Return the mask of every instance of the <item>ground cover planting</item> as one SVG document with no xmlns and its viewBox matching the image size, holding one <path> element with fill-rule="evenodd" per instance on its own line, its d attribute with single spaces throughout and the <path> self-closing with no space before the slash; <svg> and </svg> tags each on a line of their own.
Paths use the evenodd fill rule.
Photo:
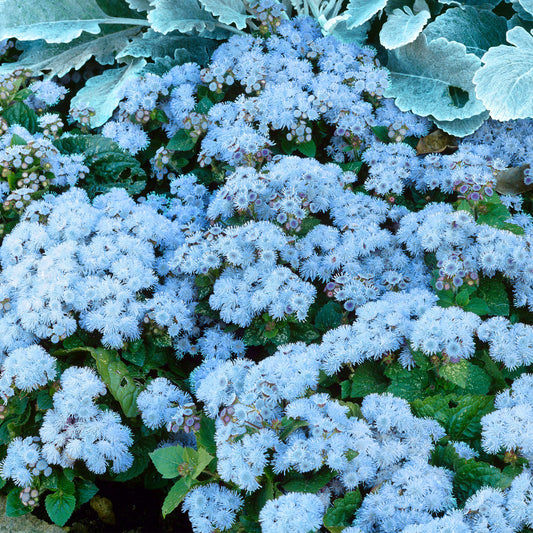
<svg viewBox="0 0 533 533">
<path fill-rule="evenodd" d="M 533 5 L 527 1 L 487 1 L 143 0 L 48 3 L 36 11 L 31 0 L 9 7 L 0 25 L 0 461 L 0 488 L 7 496 L 7 516 L 30 513 L 67 527 L 106 493 L 151 494 L 146 505 L 158 505 L 162 525 L 139 523 L 140 530 L 252 533 L 523 532 L 533 529 L 533 203 L 533 79 Z"/>
</svg>

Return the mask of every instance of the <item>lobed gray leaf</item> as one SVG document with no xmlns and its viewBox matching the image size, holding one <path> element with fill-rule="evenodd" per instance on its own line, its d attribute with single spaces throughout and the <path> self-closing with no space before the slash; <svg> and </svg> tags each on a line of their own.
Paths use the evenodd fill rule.
<svg viewBox="0 0 533 533">
<path fill-rule="evenodd" d="M 193 31 L 214 30 L 215 26 L 216 20 L 211 14 L 204 10 L 197 0 L 151 0 L 151 4 L 153 8 L 148 14 L 148 20 L 151 24 L 153 29 L 160 33 L 166 34 L 172 31 L 177 30 L 183 33 Z"/>
<path fill-rule="evenodd" d="M 433 116 L 436 120 L 449 121 L 468 118 L 478 115 L 486 109 L 476 95 L 472 78 L 481 65 L 480 59 L 472 54 L 468 54 L 464 45 L 441 38 L 428 42 L 423 32 L 414 42 L 389 52 L 388 68 L 391 73 L 391 83 L 385 95 L 396 99 L 397 106 L 403 111 L 410 111 L 421 116 Z M 466 95 L 466 101 L 459 105 L 454 101 L 454 93 L 458 91 Z"/>
<path fill-rule="evenodd" d="M 424 33 L 428 41 L 443 37 L 450 41 L 460 42 L 466 46 L 467 52 L 475 54 L 480 57 L 490 48 L 505 42 L 507 27 L 506 19 L 489 11 L 482 11 L 470 6 L 459 8 L 451 8 L 438 17 L 425 28 Z"/>
<path fill-rule="evenodd" d="M 238 29 L 242 29 L 246 27 L 247 19 L 251 17 L 246 12 L 246 8 L 245 3 L 241 0 L 200 0 L 201 5 L 209 12 L 213 15 L 218 18 L 221 23 L 229 25 L 235 25 Z"/>
<path fill-rule="evenodd" d="M 502 45 L 492 48 L 481 57 L 484 64 L 474 77 L 477 95 L 489 110 L 492 118 L 502 121 L 524 118 L 533 117 L 533 35 L 518 25 L 507 32 L 507 41 L 514 46 Z"/>
<path fill-rule="evenodd" d="M 404 7 L 404 9 L 396 9 L 389 15 L 380 32 L 380 41 L 383 46 L 388 49 L 394 49 L 405 45 L 415 40 L 422 30 L 431 16 L 429 11 L 423 10 L 416 14 L 408 7 Z"/>
<path fill-rule="evenodd" d="M 87 61 L 93 57 L 102 65 L 110 65 L 114 63 L 116 57 L 128 44 L 130 39 L 140 32 L 138 27 L 133 27 L 117 30 L 115 26 L 108 26 L 98 35 L 85 34 L 69 43 L 48 44 L 43 40 L 17 43 L 22 52 L 17 62 L 13 63 L 5 63 L 0 66 L 0 73 L 11 71 L 20 67 L 29 68 L 32 72 L 45 74 L 49 77 L 55 76 L 62 77 L 72 69 L 80 69 Z"/>
<path fill-rule="evenodd" d="M 71 109 L 77 107 L 89 106 L 95 109 L 96 113 L 91 119 L 91 127 L 97 127 L 102 126 L 112 115 L 121 99 L 121 92 L 124 85 L 127 82 L 133 77 L 137 76 L 139 72 L 146 64 L 145 59 L 135 59 L 132 63 L 125 67 L 106 70 L 100 75 L 90 78 L 85 85 L 76 95 L 71 102 Z"/>
</svg>

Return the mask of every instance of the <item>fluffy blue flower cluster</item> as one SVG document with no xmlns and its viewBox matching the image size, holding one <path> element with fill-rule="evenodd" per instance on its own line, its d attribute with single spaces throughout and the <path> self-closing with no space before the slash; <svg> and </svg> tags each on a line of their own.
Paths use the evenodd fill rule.
<svg viewBox="0 0 533 533">
<path fill-rule="evenodd" d="M 198 481 L 182 501 L 196 533 L 229 530 L 252 492 L 257 495 L 265 476 L 309 475 L 326 471 L 332 475 L 316 493 L 281 490 L 257 511 L 264 533 L 319 531 L 333 501 L 360 490 L 365 494 L 343 533 L 454 531 L 514 532 L 533 524 L 533 475 L 527 467 L 503 488 L 482 488 L 458 504 L 451 467 L 432 462 L 444 440 L 454 459 L 468 461 L 502 452 L 525 461 L 532 460 L 533 377 L 525 373 L 495 399 L 495 409 L 480 416 L 480 442 L 450 440 L 443 413 L 417 414 L 407 401 L 387 392 L 360 395 L 361 405 L 343 402 L 323 383 L 372 362 L 398 363 L 397 372 L 416 368 L 421 357 L 439 370 L 468 363 L 483 349 L 485 366 L 505 384 L 504 374 L 533 364 L 533 329 L 525 312 L 533 310 L 533 224 L 518 195 L 498 196 L 498 178 L 511 167 L 529 167 L 533 159 L 533 124 L 526 120 L 503 125 L 489 121 L 451 153 L 420 156 L 408 141 L 429 133 L 429 122 L 397 109 L 386 97 L 387 73 L 376 62 L 374 51 L 321 36 L 318 25 L 307 19 L 277 23 L 276 3 L 264 1 L 257 6 L 272 31 L 270 37 L 235 36 L 216 50 L 208 67 L 185 63 L 162 76 L 150 74 L 125 86 L 118 113 L 101 131 L 134 155 L 148 147 L 148 129 L 157 116 L 166 116 L 163 127 L 171 142 L 159 149 L 151 162 L 154 181 L 169 178 L 170 192 L 133 199 L 117 188 L 90 201 L 85 191 L 74 186 L 88 171 L 80 157 L 60 155 L 53 143 L 64 125 L 58 115 L 42 115 L 40 137 L 13 126 L 0 139 L 5 176 L 20 173 L 20 189 L 3 198 L 23 214 L 0 248 L 0 396 L 7 405 L 16 395 L 54 384 L 53 404 L 43 415 L 39 434 L 13 438 L 0 467 L 1 476 L 25 488 L 55 467 L 70 468 L 82 462 L 91 473 L 124 472 L 131 466 L 133 435 L 118 413 L 99 403 L 109 388 L 92 369 L 73 366 L 62 371 L 51 351 L 78 332 L 88 333 L 119 353 L 157 327 L 171 339 L 177 357 L 200 355 L 202 361 L 179 387 L 168 372 L 152 372 L 134 399 L 148 435 L 172 434 L 160 449 L 179 443 L 193 451 L 202 450 L 196 437 L 207 417 L 214 426 L 215 481 Z M 318 305 L 335 309 L 339 319 L 307 342 L 280 341 L 265 357 L 255 357 L 249 332 L 260 323 L 267 334 L 279 326 L 303 327 Z M 514 316 L 470 304 L 470 295 L 489 279 L 513 294 Z M 43 175 L 33 168 L 49 168 L 56 185 L 72 187 L 65 193 L 32 198 Z M 39 81 L 32 106 L 51 104 L 63 95 L 55 86 Z M 193 150 L 196 172 L 179 172 L 181 155 Z M 495 224 L 486 215 L 491 204 L 505 214 Z M 292 155 L 316 149 L 322 143 L 317 159 Z M 456 196 L 460 207 L 431 200 Z M 530 173 L 523 171 L 522 184 L 530 186 Z M 458 399 L 446 397 L 443 412 Z M 16 134 L 28 144 L 12 144 Z"/>
</svg>

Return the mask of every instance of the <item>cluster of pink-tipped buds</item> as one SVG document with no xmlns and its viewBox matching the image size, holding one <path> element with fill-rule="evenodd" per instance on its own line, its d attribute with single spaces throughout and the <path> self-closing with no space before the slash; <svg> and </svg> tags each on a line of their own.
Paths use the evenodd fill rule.
<svg viewBox="0 0 533 533">
<path fill-rule="evenodd" d="M 232 422 L 233 420 L 233 416 L 235 411 L 233 407 L 229 406 L 230 407 L 225 407 L 220 411 L 219 415 L 219 419 L 226 425 Z"/>
<path fill-rule="evenodd" d="M 39 492 L 36 488 L 26 487 L 20 492 L 20 498 L 23 506 L 33 508 L 38 505 L 38 500 Z"/>
<path fill-rule="evenodd" d="M 167 427 L 168 431 L 175 433 L 182 431 L 186 433 L 195 432 L 199 431 L 201 426 L 200 421 L 200 417 L 197 415 L 195 403 L 187 403 L 177 409 L 177 413 L 174 415 L 173 420 L 168 423 Z"/>
<path fill-rule="evenodd" d="M 462 180 L 458 180 L 454 182 L 454 189 L 458 194 L 458 199 L 466 199 L 471 204 L 476 205 L 488 198 L 492 197 L 494 193 L 493 183 L 489 182 L 483 185 L 477 184 L 470 178 L 467 177 Z"/>
</svg>

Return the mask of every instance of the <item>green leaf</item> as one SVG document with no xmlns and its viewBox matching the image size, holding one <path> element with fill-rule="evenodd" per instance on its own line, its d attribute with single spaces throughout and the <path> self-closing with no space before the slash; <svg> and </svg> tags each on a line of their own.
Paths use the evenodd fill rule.
<svg viewBox="0 0 533 533">
<path fill-rule="evenodd" d="M 487 486 L 504 489 L 509 487 L 514 476 L 512 472 L 502 472 L 497 468 L 487 463 L 473 459 L 466 460 L 459 456 L 452 445 L 446 446 L 437 446 L 433 453 L 433 463 L 437 466 L 442 466 L 455 472 L 453 483 L 454 489 L 454 493 L 457 497 L 460 507 L 473 494 L 482 487 Z"/>
<path fill-rule="evenodd" d="M 316 150 L 317 148 L 315 143 L 312 139 L 311 141 L 304 143 L 298 144 L 297 147 L 300 152 L 307 157 L 314 158 L 316 154 Z"/>
<path fill-rule="evenodd" d="M 383 25 L 379 35 L 381 45 L 388 49 L 394 49 L 405 45 L 415 40 L 425 26 L 431 15 L 428 10 L 422 10 L 416 14 L 407 6 L 402 9 L 396 9 L 388 16 L 387 20 Z"/>
<path fill-rule="evenodd" d="M 191 137 L 188 131 L 184 129 L 180 129 L 170 140 L 167 145 L 167 150 L 178 151 L 189 151 L 193 149 L 198 139 L 199 138 L 194 139 Z"/>
<path fill-rule="evenodd" d="M 81 2 L 74 0 L 41 0 L 37 3 L 33 0 L 17 0 L 16 2 L 10 1 L 3 1 L 1 5 L 2 9 L 2 16 L 0 20 L 0 39 L 15 38 L 21 41 L 43 39 L 50 43 L 66 43 L 80 36 L 82 32 L 96 34 L 100 32 L 100 24 L 115 23 L 138 24 L 143 22 L 136 19 L 124 19 L 109 16 L 101 9 L 96 0 L 85 0 Z"/>
<path fill-rule="evenodd" d="M 120 360 L 116 351 L 99 348 L 84 348 L 89 351 L 96 362 L 97 369 L 102 379 L 108 388 L 113 397 L 119 402 L 126 417 L 136 417 L 138 412 L 137 403 L 137 397 L 140 393 L 140 389 L 129 374 L 128 368 L 125 363 Z"/>
<path fill-rule="evenodd" d="M 481 368 L 462 358 L 459 362 L 443 365 L 439 370 L 440 377 L 464 389 L 466 393 L 483 395 L 488 393 L 492 382 L 490 376 Z"/>
<path fill-rule="evenodd" d="M 349 171 L 351 172 L 358 173 L 364 163 L 361 161 L 354 161 L 356 162 L 341 163 L 339 166 L 345 171 Z"/>
<path fill-rule="evenodd" d="M 219 19 L 220 22 L 224 24 L 233 25 L 242 30 L 246 27 L 247 19 L 251 17 L 246 12 L 246 4 L 241 0 L 199 0 L 204 9 Z"/>
<path fill-rule="evenodd" d="M 480 296 L 486 303 L 489 309 L 489 314 L 493 316 L 509 316 L 510 310 L 510 304 L 508 294 L 504 284 L 500 281 L 493 279 L 484 279 L 480 285 L 478 292 Z"/>
<path fill-rule="evenodd" d="M 77 504 L 81 506 L 82 505 L 87 502 L 95 495 L 96 495 L 99 489 L 94 483 L 88 480 L 80 479 L 76 483 L 76 496 Z"/>
<path fill-rule="evenodd" d="M 424 397 L 424 390 L 429 384 L 427 371 L 417 368 L 410 370 L 405 369 L 399 363 L 394 363 L 387 368 L 384 374 L 392 380 L 386 391 L 394 395 L 405 399 L 408 401 L 412 401 L 418 398 Z"/>
<path fill-rule="evenodd" d="M 342 398 L 362 398 L 369 394 L 376 393 L 381 393 L 385 391 L 387 387 L 387 382 L 382 375 L 378 364 L 372 361 L 368 361 L 359 365 L 354 369 L 353 374 L 347 382 L 349 383 L 344 388 L 342 392 Z"/>
<path fill-rule="evenodd" d="M 177 2 L 174 0 L 152 0 L 150 4 L 154 7 L 148 14 L 148 20 L 155 31 L 164 34 L 177 30 L 183 33 L 194 31 L 200 32 L 205 30 L 210 31 L 214 31 L 216 20 L 211 14 L 204 10 L 197 0 L 181 0 Z"/>
<path fill-rule="evenodd" d="M 28 144 L 27 141 L 18 135 L 16 134 L 12 134 L 12 137 L 10 142 L 10 146 L 24 146 Z"/>
<path fill-rule="evenodd" d="M 451 438 L 455 440 L 478 440 L 481 433 L 481 419 L 484 415 L 493 410 L 493 397 L 489 396 L 463 396 L 457 402 L 457 406 L 451 409 L 450 416 L 446 425 L 446 429 Z"/>
<path fill-rule="evenodd" d="M 347 492 L 344 497 L 336 499 L 333 503 L 333 506 L 328 509 L 323 520 L 324 525 L 330 533 L 340 533 L 352 523 L 356 510 L 360 507 L 362 499 L 361 495 L 358 489 L 354 491 Z"/>
<path fill-rule="evenodd" d="M 187 494 L 191 489 L 193 485 L 189 479 L 182 478 L 174 484 L 165 498 L 162 508 L 162 514 L 164 518 L 173 511 L 183 500 Z"/>
<path fill-rule="evenodd" d="M 196 461 L 196 466 L 194 471 L 192 475 L 193 478 L 197 478 L 206 469 L 209 464 L 213 461 L 214 457 L 213 455 L 209 454 L 205 448 L 202 447 L 198 449 Z"/>
<path fill-rule="evenodd" d="M 487 10 L 480 10 L 470 6 L 462 6 L 446 10 L 427 26 L 424 33 L 429 41 L 442 37 L 448 40 L 464 44 L 468 53 L 474 54 L 480 57 L 490 48 L 505 42 L 507 27 L 506 19 Z"/>
<path fill-rule="evenodd" d="M 6 120 L 9 126 L 16 124 L 18 124 L 26 128 L 32 134 L 36 133 L 37 129 L 37 116 L 34 110 L 30 109 L 25 103 L 19 101 L 15 101 L 2 113 L 2 117 Z"/>
<path fill-rule="evenodd" d="M 474 79 L 477 95 L 491 113 L 491 117 L 497 120 L 504 121 L 529 117 L 533 116 L 533 92 L 531 88 L 533 84 L 533 35 L 520 26 L 516 26 L 507 32 L 506 39 L 512 46 L 504 45 L 493 47 L 482 56 L 483 67 L 475 74 Z"/>
<path fill-rule="evenodd" d="M 203 114 L 207 114 L 208 112 L 214 104 L 213 103 L 208 97 L 204 97 L 196 104 L 195 108 L 195 112 Z"/>
<path fill-rule="evenodd" d="M 63 136 L 53 144 L 64 154 L 82 153 L 85 157 L 84 163 L 89 167 L 90 173 L 85 179 L 84 189 L 88 192 L 89 196 L 93 198 L 96 194 L 106 192 L 113 187 L 123 187 L 132 195 L 140 193 L 144 188 L 146 183 L 144 179 L 145 173 L 138 160 L 129 153 L 121 149 L 115 141 L 101 135 L 73 135 L 71 136 Z"/>
<path fill-rule="evenodd" d="M 281 422 L 280 440 L 284 440 L 294 431 L 299 428 L 308 426 L 308 422 L 304 420 L 288 418 L 284 416 Z"/>
<path fill-rule="evenodd" d="M 312 476 L 296 472 L 290 474 L 287 481 L 283 482 L 282 486 L 285 491 L 294 492 L 307 492 L 316 493 L 334 478 L 338 475 L 326 468 L 324 468 L 317 472 L 313 472 Z"/>
<path fill-rule="evenodd" d="M 6 517 L 19 517 L 27 514 L 31 512 L 31 508 L 24 506 L 20 498 L 21 488 L 14 488 L 8 493 L 6 501 Z"/>
<path fill-rule="evenodd" d="M 322 332 L 325 332 L 340 326 L 343 315 L 343 310 L 341 305 L 338 302 L 330 301 L 319 309 L 315 317 L 314 323 L 316 328 Z"/>
<path fill-rule="evenodd" d="M 23 51 L 15 63 L 5 63 L 0 66 L 0 73 L 19 68 L 29 68 L 34 74 L 45 73 L 50 77 L 55 76 L 62 77 L 72 69 L 78 70 L 93 57 L 102 65 L 109 65 L 115 63 L 115 56 L 128 45 L 129 40 L 139 32 L 139 27 L 125 28 L 121 26 L 107 26 L 98 35 L 84 34 L 72 42 L 51 44 L 43 40 L 17 43 L 17 47 Z"/>
<path fill-rule="evenodd" d="M 202 414 L 200 417 L 200 430 L 196 433 L 196 437 L 198 448 L 203 448 L 212 455 L 216 455 L 215 432 L 215 421 Z"/>
<path fill-rule="evenodd" d="M 45 501 L 45 508 L 51 520 L 59 526 L 63 526 L 71 516 L 76 506 L 76 497 L 73 495 L 60 489 L 47 495 Z"/>
<path fill-rule="evenodd" d="M 481 114 L 485 109 L 481 101 L 477 99 L 472 79 L 481 64 L 480 58 L 468 53 L 464 45 L 441 38 L 428 42 L 423 32 L 414 42 L 389 52 L 388 68 L 391 72 L 391 83 L 385 95 L 395 97 L 397 106 L 403 111 L 409 111 L 422 116 L 431 116 L 438 120 L 448 121 L 467 118 Z M 455 106 L 450 92 L 451 87 L 461 89 L 468 94 L 468 102 L 461 107 Z"/>
<path fill-rule="evenodd" d="M 496 195 L 486 200 L 481 204 L 485 210 L 478 216 L 477 220 L 478 224 L 485 224 L 502 229 L 506 229 L 506 222 L 511 216 L 509 209 L 502 203 L 500 197 Z"/>
<path fill-rule="evenodd" d="M 346 19 L 346 28 L 350 30 L 363 24 L 369 20 L 386 6 L 388 0 L 349 0 L 347 7 L 343 15 Z"/>
<path fill-rule="evenodd" d="M 488 486 L 495 488 L 505 489 L 511 485 L 513 477 L 503 473 L 497 468 L 487 463 L 471 459 L 458 466 L 454 479 L 454 491 L 457 495 L 460 502 L 463 502 L 471 496 L 481 488 Z"/>
<path fill-rule="evenodd" d="M 487 303 L 484 299 L 477 297 L 473 297 L 475 298 L 470 299 L 469 303 L 462 308 L 466 311 L 472 312 L 481 316 L 486 315 L 490 313 L 490 309 Z"/>
<path fill-rule="evenodd" d="M 178 467 L 185 462 L 186 462 L 184 453 L 185 449 L 181 446 L 177 445 L 178 446 L 170 446 L 157 449 L 152 452 L 149 455 L 156 468 L 163 478 L 168 479 L 172 479 L 177 477 L 180 475 Z"/>
<path fill-rule="evenodd" d="M 103 125 L 112 115 L 119 103 L 122 97 L 122 89 L 127 82 L 138 74 L 141 69 L 146 65 L 145 59 L 135 59 L 129 65 L 119 68 L 106 70 L 101 74 L 90 78 L 85 85 L 74 97 L 71 102 L 71 109 L 88 106 L 95 109 L 95 114 L 90 121 L 91 127 L 95 128 Z"/>
<path fill-rule="evenodd" d="M 432 418 L 444 427 L 446 426 L 451 415 L 451 409 L 449 405 L 454 395 L 436 395 L 420 399 L 415 400 L 411 405 L 413 412 L 417 417 L 424 418 Z"/>
</svg>

